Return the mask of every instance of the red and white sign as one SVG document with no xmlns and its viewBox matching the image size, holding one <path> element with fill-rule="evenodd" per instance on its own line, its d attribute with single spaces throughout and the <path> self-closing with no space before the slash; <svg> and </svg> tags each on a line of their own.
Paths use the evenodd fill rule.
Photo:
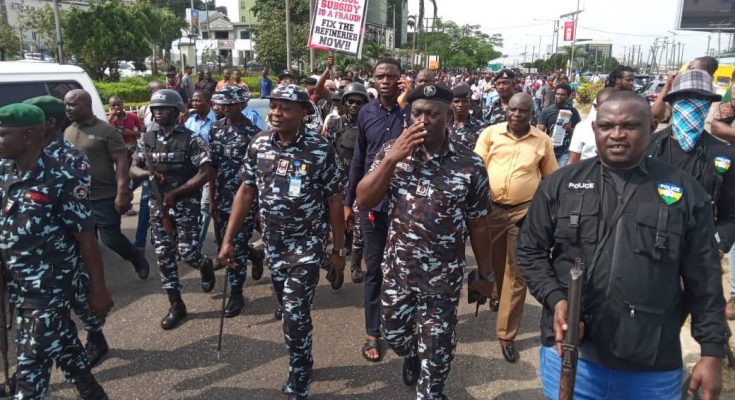
<svg viewBox="0 0 735 400">
<path fill-rule="evenodd" d="M 328 51 L 340 52 L 360 57 L 361 52 L 366 18 L 367 0 L 318 0 L 317 2 L 307 47 Z"/>
<path fill-rule="evenodd" d="M 564 24 L 564 41 L 574 41 L 576 32 L 575 31 L 575 22 L 573 21 L 566 21 Z"/>
</svg>

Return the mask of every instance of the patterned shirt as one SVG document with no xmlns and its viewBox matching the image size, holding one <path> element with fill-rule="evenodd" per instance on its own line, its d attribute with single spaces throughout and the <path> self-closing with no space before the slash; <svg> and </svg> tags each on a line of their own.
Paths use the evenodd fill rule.
<svg viewBox="0 0 735 400">
<path fill-rule="evenodd" d="M 214 123 L 210 132 L 210 151 L 211 163 L 217 170 L 215 198 L 218 211 L 227 214 L 231 213 L 233 199 L 240 185 L 240 172 L 246 156 L 249 143 L 256 134 L 260 132 L 257 126 L 248 119 L 243 118 L 240 125 L 226 125 L 224 119 Z"/>
<path fill-rule="evenodd" d="M 500 97 L 492 103 L 492 104 L 484 113 L 483 117 L 486 123 L 485 126 L 489 126 L 508 121 L 507 120 L 507 110 L 503 107 Z"/>
<path fill-rule="evenodd" d="M 451 124 L 449 128 L 449 135 L 451 139 L 457 143 L 461 143 L 470 149 L 474 149 L 476 143 L 484 126 L 477 118 L 470 117 L 463 127 L 459 128 L 456 128 L 456 123 Z"/>
<path fill-rule="evenodd" d="M 314 264 L 323 265 L 326 261 L 326 241 L 329 231 L 327 199 L 333 195 L 340 193 L 340 177 L 333 148 L 329 142 L 314 131 L 302 129 L 291 144 L 282 144 L 278 141 L 276 132 L 271 130 L 259 133 L 251 141 L 241 173 L 242 183 L 258 189 L 259 211 L 270 269 L 283 269 L 302 264 Z"/>
<path fill-rule="evenodd" d="M 18 171 L 13 160 L 0 160 L 0 203 L 2 210 L 0 217 L 0 254 L 10 276 L 7 284 L 10 301 L 17 306 L 42 307 L 70 307 L 73 275 L 80 266 L 78 247 L 74 235 L 92 227 L 92 221 L 89 196 L 89 186 L 81 182 L 73 170 L 42 153 L 33 169 L 23 173 Z"/>
<path fill-rule="evenodd" d="M 409 289 L 427 293 L 457 295 L 461 287 L 465 262 L 465 242 L 468 236 L 468 220 L 483 218 L 490 214 L 491 204 L 488 177 L 481 158 L 465 146 L 459 146 L 447 139 L 441 151 L 429 158 L 420 146 L 415 153 L 413 160 L 409 158 L 398 164 L 389 185 L 388 197 L 390 224 L 384 257 L 383 270 L 392 274 Z M 375 169 L 390 151 L 395 139 L 385 144 L 373 163 L 371 170 Z"/>
<path fill-rule="evenodd" d="M 84 153 L 78 150 L 68 141 L 61 137 L 53 139 L 45 148 L 44 151 L 53 159 L 77 172 L 77 175 L 83 184 L 91 186 L 90 164 L 88 159 Z"/>
</svg>

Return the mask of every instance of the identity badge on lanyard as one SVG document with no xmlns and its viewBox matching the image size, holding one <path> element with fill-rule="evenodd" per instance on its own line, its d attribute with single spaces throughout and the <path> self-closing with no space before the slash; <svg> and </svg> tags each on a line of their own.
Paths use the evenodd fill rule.
<svg viewBox="0 0 735 400">
<path fill-rule="evenodd" d="M 302 163 L 300 160 L 296 160 L 293 162 L 294 166 L 294 172 L 293 176 L 289 177 L 289 186 L 288 195 L 291 197 L 297 197 L 301 195 L 302 182 L 301 173 L 301 169 Z"/>
</svg>

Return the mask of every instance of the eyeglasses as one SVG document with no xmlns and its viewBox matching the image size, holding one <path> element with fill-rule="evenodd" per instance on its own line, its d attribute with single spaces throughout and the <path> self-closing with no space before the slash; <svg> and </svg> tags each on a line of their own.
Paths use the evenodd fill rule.
<svg viewBox="0 0 735 400">
<path fill-rule="evenodd" d="M 347 104 L 352 105 L 362 105 L 364 102 L 362 100 L 348 99 L 346 101 Z"/>
</svg>

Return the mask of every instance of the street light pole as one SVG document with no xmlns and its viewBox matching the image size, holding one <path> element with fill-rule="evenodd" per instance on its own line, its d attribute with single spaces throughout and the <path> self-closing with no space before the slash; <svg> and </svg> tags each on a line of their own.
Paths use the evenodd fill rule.
<svg viewBox="0 0 735 400">
<path fill-rule="evenodd" d="M 311 47 L 309 50 L 309 74 L 310 74 L 314 71 L 315 67 L 315 50 Z M 314 19 L 314 0 L 309 0 L 309 8 L 310 22 L 313 23 Z"/>
<path fill-rule="evenodd" d="M 579 8 L 580 4 L 580 0 L 577 0 L 577 8 L 575 12 L 565 14 L 560 16 L 560 19 L 571 16 L 573 17 L 574 29 L 574 36 L 572 39 L 571 48 L 571 52 L 569 64 L 569 68 L 566 74 L 571 77 L 571 72 L 573 68 L 575 48 L 575 44 L 577 33 L 578 15 L 582 12 Z"/>
<path fill-rule="evenodd" d="M 291 36 L 291 32 L 290 9 L 290 0 L 285 0 L 286 25 L 286 71 L 290 73 L 291 69 L 291 46 L 290 42 Z"/>
<path fill-rule="evenodd" d="M 53 8 L 55 24 L 56 35 L 57 47 L 57 57 L 59 65 L 64 63 L 63 47 L 63 43 L 61 27 L 60 20 L 59 7 L 58 0 L 53 0 Z"/>
</svg>

